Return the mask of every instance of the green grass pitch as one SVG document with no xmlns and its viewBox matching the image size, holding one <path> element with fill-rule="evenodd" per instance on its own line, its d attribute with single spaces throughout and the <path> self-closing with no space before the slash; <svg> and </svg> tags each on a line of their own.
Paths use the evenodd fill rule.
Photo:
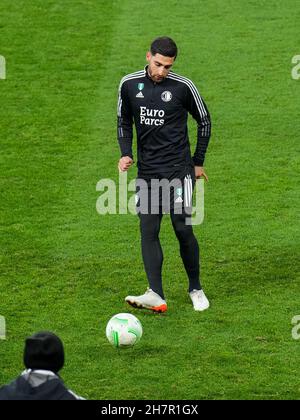
<svg viewBox="0 0 300 420">
<path fill-rule="evenodd" d="M 299 341 L 292 339 L 292 317 L 300 315 L 299 242 L 299 113 L 300 80 L 291 79 L 292 57 L 299 54 L 299 2 L 295 0 L 168 1 L 102 0 L 2 0 L 0 4 L 0 53 L 6 60 L 7 79 L 0 81 L 0 164 L 0 313 L 7 321 L 7 340 L 0 340 L 0 385 L 10 381 L 23 369 L 22 354 L 24 338 L 35 331 L 49 329 L 61 336 L 66 346 L 66 365 L 61 375 L 71 389 L 89 399 L 299 399 Z M 116 136 L 116 105 L 119 80 L 126 74 L 144 68 L 145 54 L 151 40 L 159 35 L 169 35 L 177 41 L 180 51 L 174 70 L 193 80 L 208 104 L 213 119 L 213 134 L 205 163 L 210 180 L 205 187 L 205 221 L 194 229 L 202 251 L 202 282 L 213 307 L 203 314 L 193 312 L 187 293 L 187 281 L 169 216 L 163 218 L 161 238 L 165 258 L 163 276 L 169 310 L 166 315 L 156 316 L 126 307 L 124 297 L 128 294 L 143 293 L 147 285 L 141 258 L 138 218 L 133 215 L 100 216 L 96 211 L 96 183 L 103 178 L 118 180 L 117 164 L 119 152 Z M 120 312 L 130 312 L 138 316 L 144 327 L 144 336 L 136 348 L 118 352 L 105 339 L 105 326 L 111 316 Z M 195 124 L 190 122 L 191 145 L 195 147 Z M 135 178 L 136 167 L 130 170 L 129 179 Z"/>
</svg>

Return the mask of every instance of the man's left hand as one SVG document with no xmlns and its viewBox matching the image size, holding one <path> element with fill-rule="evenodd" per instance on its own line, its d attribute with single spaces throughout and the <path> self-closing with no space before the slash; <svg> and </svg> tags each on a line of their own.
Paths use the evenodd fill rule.
<svg viewBox="0 0 300 420">
<path fill-rule="evenodd" d="M 196 179 L 201 179 L 199 178 L 204 177 L 205 180 L 208 181 L 208 177 L 204 170 L 204 167 L 200 166 L 195 166 L 195 173 Z"/>
</svg>

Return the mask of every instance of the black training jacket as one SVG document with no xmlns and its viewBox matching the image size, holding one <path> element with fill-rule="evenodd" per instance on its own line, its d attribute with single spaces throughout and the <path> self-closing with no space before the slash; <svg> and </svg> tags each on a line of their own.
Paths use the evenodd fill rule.
<svg viewBox="0 0 300 420">
<path fill-rule="evenodd" d="M 156 83 L 148 76 L 147 65 L 144 70 L 127 75 L 121 81 L 119 89 L 118 108 L 118 139 L 121 151 L 121 156 L 129 156 L 133 158 L 132 148 L 133 130 L 133 121 L 135 125 L 137 134 L 138 170 L 140 175 L 154 174 L 173 171 L 176 167 L 180 168 L 187 165 L 203 166 L 205 156 L 211 133 L 211 119 L 207 108 L 197 89 L 192 81 L 171 71 L 164 81 L 160 83 Z M 187 121 L 189 112 L 198 123 L 197 145 L 192 159 L 188 134 Z"/>
<path fill-rule="evenodd" d="M 76 400 L 80 398 L 67 389 L 62 381 L 57 377 L 54 379 L 47 381 L 39 386 L 35 387 L 31 386 L 29 382 L 23 376 L 19 376 L 16 380 L 11 383 L 0 388 L 0 401 L 7 400 Z"/>
</svg>

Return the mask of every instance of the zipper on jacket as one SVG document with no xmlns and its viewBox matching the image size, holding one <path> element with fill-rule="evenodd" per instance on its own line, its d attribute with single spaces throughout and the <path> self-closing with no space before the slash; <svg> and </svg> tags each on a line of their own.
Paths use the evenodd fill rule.
<svg viewBox="0 0 300 420">
<path fill-rule="evenodd" d="M 151 92 L 151 94 L 150 103 L 153 104 L 155 103 L 154 97 L 155 99 L 155 89 L 157 84 L 155 83 L 157 82 L 153 82 L 153 86 Z"/>
</svg>

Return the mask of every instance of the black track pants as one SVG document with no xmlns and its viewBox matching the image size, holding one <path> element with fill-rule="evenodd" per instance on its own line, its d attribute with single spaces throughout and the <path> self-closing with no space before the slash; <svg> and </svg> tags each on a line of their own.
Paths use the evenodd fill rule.
<svg viewBox="0 0 300 420">
<path fill-rule="evenodd" d="M 160 227 L 163 214 L 139 214 L 140 222 L 141 240 L 143 261 L 150 288 L 157 293 L 164 299 L 162 283 L 162 275 L 163 253 L 159 238 Z M 196 289 L 201 289 L 200 280 L 200 258 L 198 242 L 193 232 L 192 225 L 185 225 L 186 215 L 184 212 L 181 214 L 175 214 L 171 210 L 170 215 L 174 231 L 179 242 L 180 248 L 180 254 L 189 279 L 189 291 Z"/>
</svg>

